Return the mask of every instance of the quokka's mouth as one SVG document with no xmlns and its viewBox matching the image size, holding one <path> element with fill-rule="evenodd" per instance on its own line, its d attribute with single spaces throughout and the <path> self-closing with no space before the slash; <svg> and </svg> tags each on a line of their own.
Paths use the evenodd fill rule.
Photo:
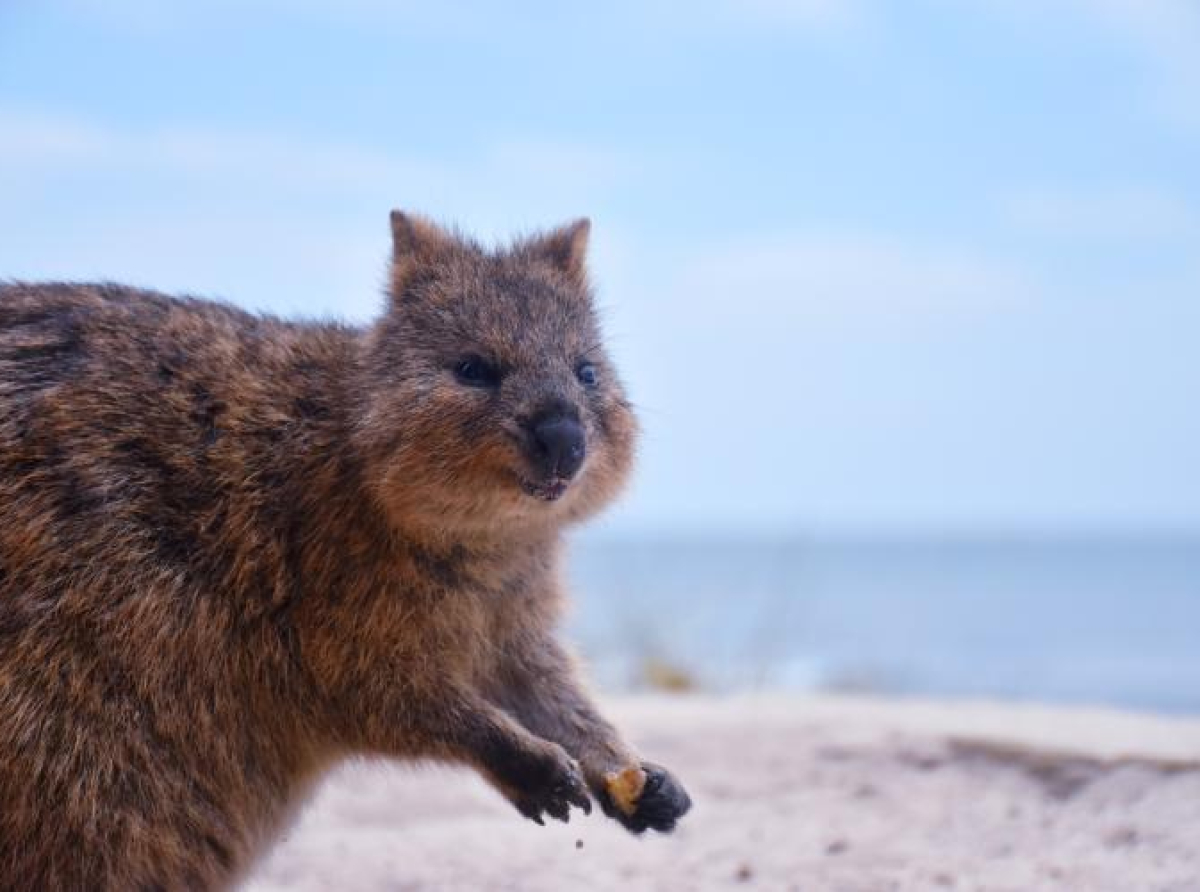
<svg viewBox="0 0 1200 892">
<path fill-rule="evenodd" d="M 521 487 L 526 494 L 547 502 L 552 502 L 557 500 L 566 492 L 571 482 L 562 478 L 556 477 L 543 481 L 535 481 L 525 478 L 521 478 Z"/>
</svg>

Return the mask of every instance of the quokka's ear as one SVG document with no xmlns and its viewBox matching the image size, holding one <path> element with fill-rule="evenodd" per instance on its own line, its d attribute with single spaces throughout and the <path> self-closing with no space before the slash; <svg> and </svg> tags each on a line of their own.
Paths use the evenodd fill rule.
<svg viewBox="0 0 1200 892">
<path fill-rule="evenodd" d="M 390 220 L 393 242 L 393 260 L 398 263 L 410 260 L 430 260 L 435 258 L 445 250 L 452 242 L 451 236 L 433 222 L 424 217 L 393 209 L 390 214 Z"/>
<path fill-rule="evenodd" d="M 390 214 L 393 248 L 391 271 L 390 293 L 395 301 L 405 293 L 405 287 L 417 271 L 437 263 L 451 249 L 453 242 L 453 237 L 436 224 L 426 218 L 394 209 Z"/>
<path fill-rule="evenodd" d="M 534 240 L 530 246 L 534 254 L 548 261 L 554 266 L 574 279 L 581 282 L 586 279 L 586 257 L 591 225 L 589 218 L 580 218 Z"/>
</svg>

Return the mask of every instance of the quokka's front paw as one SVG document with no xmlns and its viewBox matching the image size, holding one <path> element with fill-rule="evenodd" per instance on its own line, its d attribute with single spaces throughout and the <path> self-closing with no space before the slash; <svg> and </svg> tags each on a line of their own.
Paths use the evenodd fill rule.
<svg viewBox="0 0 1200 892">
<path fill-rule="evenodd" d="M 604 788 L 597 792 L 604 813 L 615 819 L 632 832 L 640 834 L 648 829 L 664 832 L 673 830 L 678 820 L 690 810 L 692 803 L 690 797 L 677 779 L 662 767 L 649 763 L 643 763 L 639 766 L 606 776 Z"/>
<path fill-rule="evenodd" d="M 591 800 L 578 763 L 559 746 L 553 745 L 523 768 L 519 777 L 513 777 L 508 796 L 521 814 L 540 825 L 544 824 L 543 813 L 564 822 L 569 821 L 571 805 L 580 808 L 585 814 L 591 812 Z"/>
</svg>

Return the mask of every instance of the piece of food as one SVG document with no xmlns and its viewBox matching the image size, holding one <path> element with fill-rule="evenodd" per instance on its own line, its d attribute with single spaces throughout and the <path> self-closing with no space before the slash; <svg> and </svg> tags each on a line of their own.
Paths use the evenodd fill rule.
<svg viewBox="0 0 1200 892">
<path fill-rule="evenodd" d="M 627 816 L 631 816 L 635 813 L 638 801 L 645 787 L 647 776 L 644 770 L 636 766 L 632 766 L 619 771 L 608 773 L 605 777 L 605 787 L 612 801 L 619 810 Z"/>
</svg>

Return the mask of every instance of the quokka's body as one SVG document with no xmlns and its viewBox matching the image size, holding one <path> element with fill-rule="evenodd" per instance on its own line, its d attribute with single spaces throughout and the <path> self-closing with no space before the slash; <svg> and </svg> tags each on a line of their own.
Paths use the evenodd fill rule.
<svg viewBox="0 0 1200 892">
<path fill-rule="evenodd" d="M 690 801 L 669 773 L 641 762 L 593 707 L 553 634 L 559 607 L 558 542 L 562 526 L 592 514 L 612 498 L 628 473 L 635 437 L 634 418 L 603 351 L 584 271 L 585 222 L 491 252 L 418 218 L 393 213 L 394 252 L 388 306 L 369 328 L 289 323 L 247 314 L 228 306 L 108 285 L 0 285 L 0 889 L 161 889 L 222 887 L 234 881 L 271 840 L 323 770 L 355 752 L 474 765 L 529 818 L 560 817 L 596 797 L 607 812 L 633 830 L 670 829 Z"/>
</svg>

